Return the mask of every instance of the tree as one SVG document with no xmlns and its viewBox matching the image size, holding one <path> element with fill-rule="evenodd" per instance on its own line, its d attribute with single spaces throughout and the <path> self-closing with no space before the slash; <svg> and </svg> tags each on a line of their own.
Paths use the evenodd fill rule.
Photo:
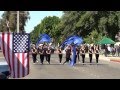
<svg viewBox="0 0 120 90">
<path fill-rule="evenodd" d="M 49 16 L 47 17 L 46 17 L 42 20 L 40 24 L 39 24 L 35 27 L 34 28 L 34 29 L 31 33 L 32 37 L 36 39 L 35 41 L 37 41 L 37 39 L 39 35 L 40 34 L 45 33 L 49 35 L 50 35 L 53 40 L 54 43 L 57 42 L 57 38 L 59 37 L 59 33 L 57 28 L 57 24 L 58 25 L 60 21 L 59 17 L 53 16 Z"/>
<path fill-rule="evenodd" d="M 41 23 L 37 25 L 34 29 L 32 33 L 34 32 L 33 37 L 34 37 L 36 41 L 36 37 L 41 33 L 46 33 L 50 35 L 53 39 L 55 42 L 59 42 L 60 43 L 64 41 L 68 36 L 73 35 L 77 35 L 83 37 L 85 42 L 88 43 L 95 43 L 99 40 L 104 36 L 108 37 L 115 41 L 115 37 L 118 32 L 119 32 L 120 28 L 120 11 L 65 11 L 62 13 L 64 13 L 61 18 L 55 17 L 54 18 L 49 16 L 50 17 L 45 17 L 41 22 Z"/>
<path fill-rule="evenodd" d="M 2 23 L 0 23 L 0 28 L 1 30 L 0 31 L 6 31 L 7 29 L 6 21 L 9 21 L 10 25 L 9 23 L 10 29 L 10 31 L 15 32 L 17 28 L 16 26 L 17 22 L 17 15 L 16 11 L 5 11 L 2 16 L 2 21 L 1 19 Z M 19 23 L 20 21 L 20 25 L 19 28 L 20 26 L 20 31 L 23 32 L 25 31 L 24 28 L 26 25 L 27 20 L 30 19 L 29 12 L 28 11 L 24 12 L 26 11 L 20 11 L 20 13 L 25 13 L 23 14 L 18 15 L 20 16 L 20 20 Z"/>
<path fill-rule="evenodd" d="M 115 36 L 118 32 L 120 28 L 120 12 L 118 11 L 65 11 L 61 19 L 60 25 L 59 29 L 62 30 L 63 33 L 62 34 L 64 38 L 63 40 L 67 37 L 71 35 L 78 35 L 83 37 L 84 38 L 91 34 L 91 32 L 94 32 L 94 30 L 98 30 L 96 31 L 102 35 L 102 36 L 106 36 L 111 38 L 111 39 L 115 40 Z"/>
<path fill-rule="evenodd" d="M 97 30 L 93 30 L 89 35 L 86 35 L 88 36 L 84 38 L 85 43 L 92 44 L 97 44 L 97 42 L 101 40 L 103 38 L 102 33 L 98 33 L 98 31 Z"/>
</svg>

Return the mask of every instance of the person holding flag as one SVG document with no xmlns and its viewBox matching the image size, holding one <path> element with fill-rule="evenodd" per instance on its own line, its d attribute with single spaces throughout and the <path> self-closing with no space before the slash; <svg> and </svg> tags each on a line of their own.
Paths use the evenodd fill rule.
<svg viewBox="0 0 120 90">
<path fill-rule="evenodd" d="M 71 66 L 74 66 L 76 63 L 76 59 L 77 57 L 75 44 L 72 44 L 72 51 L 73 55 L 72 53 L 72 59 L 70 63 Z"/>
</svg>

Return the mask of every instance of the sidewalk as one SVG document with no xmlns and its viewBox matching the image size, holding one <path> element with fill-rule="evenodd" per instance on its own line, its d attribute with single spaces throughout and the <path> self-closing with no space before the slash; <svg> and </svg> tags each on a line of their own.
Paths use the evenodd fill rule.
<svg viewBox="0 0 120 90">
<path fill-rule="evenodd" d="M 107 57 L 106 57 L 103 55 L 99 55 L 99 60 L 110 61 L 116 62 L 120 62 L 120 57 L 110 56 L 110 55 Z M 89 54 L 86 54 L 86 57 L 89 58 Z M 95 54 L 93 54 L 93 59 L 95 59 Z"/>
</svg>

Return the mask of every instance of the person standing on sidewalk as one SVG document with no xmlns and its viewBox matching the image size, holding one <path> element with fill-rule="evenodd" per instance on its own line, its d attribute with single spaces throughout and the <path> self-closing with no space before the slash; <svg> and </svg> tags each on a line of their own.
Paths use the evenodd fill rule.
<svg viewBox="0 0 120 90">
<path fill-rule="evenodd" d="M 99 46 L 97 45 L 95 49 L 95 51 L 96 63 L 98 63 L 99 55 Z"/>
<path fill-rule="evenodd" d="M 116 56 L 118 56 L 119 58 L 120 54 L 119 56 L 120 50 L 120 43 L 118 47 L 118 45 L 116 45 Z"/>
<path fill-rule="evenodd" d="M 88 51 L 89 55 L 90 63 L 92 63 L 92 57 L 93 51 L 91 46 L 90 46 Z"/>
<path fill-rule="evenodd" d="M 107 45 L 105 45 L 104 54 L 106 58 L 107 56 L 109 51 L 108 50 Z"/>
<path fill-rule="evenodd" d="M 62 61 L 62 51 L 60 47 L 59 46 L 58 51 L 59 61 L 60 65 Z"/>
</svg>

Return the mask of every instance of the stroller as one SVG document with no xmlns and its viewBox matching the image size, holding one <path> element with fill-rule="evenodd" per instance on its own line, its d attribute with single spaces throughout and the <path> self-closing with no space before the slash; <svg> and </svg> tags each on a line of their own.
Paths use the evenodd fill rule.
<svg viewBox="0 0 120 90">
<path fill-rule="evenodd" d="M 0 73 L 0 79 L 9 79 L 10 73 L 9 71 L 4 71 Z"/>
</svg>

